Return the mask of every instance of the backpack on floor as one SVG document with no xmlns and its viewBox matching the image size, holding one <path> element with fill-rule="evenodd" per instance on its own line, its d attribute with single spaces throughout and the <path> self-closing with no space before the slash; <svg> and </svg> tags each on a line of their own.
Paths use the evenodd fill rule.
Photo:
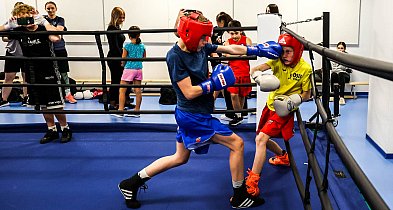
<svg viewBox="0 0 393 210">
<path fill-rule="evenodd" d="M 173 105 L 177 103 L 177 99 L 175 91 L 173 88 L 161 88 L 160 90 L 160 94 L 159 103 L 163 105 Z"/>
<path fill-rule="evenodd" d="M 7 101 L 13 103 L 22 102 L 23 100 L 22 96 L 21 95 L 23 94 L 23 90 L 22 87 L 12 87 L 10 94 L 8 97 Z M 20 84 L 20 82 L 14 82 L 14 84 Z"/>
</svg>

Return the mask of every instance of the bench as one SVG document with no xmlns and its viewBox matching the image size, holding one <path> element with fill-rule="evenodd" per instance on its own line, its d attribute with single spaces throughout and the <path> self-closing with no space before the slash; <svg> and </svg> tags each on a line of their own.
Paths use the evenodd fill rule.
<svg viewBox="0 0 393 210">
<path fill-rule="evenodd" d="M 351 82 L 345 84 L 350 86 L 350 95 L 347 95 L 343 97 L 345 98 L 356 99 L 357 97 L 356 91 L 355 87 L 357 86 L 364 85 L 369 85 L 369 82 L 367 81 L 355 81 Z M 318 86 L 322 86 L 322 83 L 320 82 L 316 82 L 317 87 Z"/>
<path fill-rule="evenodd" d="M 369 82 L 367 81 L 352 81 L 354 82 L 349 82 L 350 87 L 351 85 L 351 89 L 350 91 L 352 97 L 353 95 L 353 99 L 356 99 L 357 97 L 355 87 L 361 85 L 369 85 Z"/>
</svg>

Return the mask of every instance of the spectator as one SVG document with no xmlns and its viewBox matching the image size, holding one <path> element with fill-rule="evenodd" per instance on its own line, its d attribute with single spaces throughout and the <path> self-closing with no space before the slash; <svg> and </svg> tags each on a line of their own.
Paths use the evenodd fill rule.
<svg viewBox="0 0 393 210">
<path fill-rule="evenodd" d="M 140 85 L 143 78 L 142 70 L 143 66 L 141 61 L 126 61 L 128 62 L 123 61 L 121 65 L 125 67 L 124 68 L 120 84 L 130 84 L 131 82 L 136 85 Z M 145 47 L 140 38 L 140 32 L 130 32 L 129 36 L 131 43 L 126 44 L 123 49 L 122 58 L 146 58 L 146 52 Z M 139 111 L 141 106 L 142 98 L 142 92 L 140 87 L 138 88 L 134 88 L 134 92 L 136 96 L 136 104 L 135 111 Z M 126 95 L 126 88 L 122 87 L 119 94 L 119 110 L 124 110 L 124 107 Z M 128 30 L 140 30 L 139 26 L 131 26 Z M 125 116 L 136 117 L 140 117 L 140 114 L 129 114 Z M 119 117 L 123 117 L 123 114 L 114 114 L 114 116 Z"/>
<path fill-rule="evenodd" d="M 44 15 L 45 19 L 52 25 L 57 28 L 58 31 L 67 31 L 64 18 L 61 17 L 56 15 L 57 10 L 57 6 L 54 2 L 50 1 L 45 4 L 45 11 L 46 9 L 48 15 Z M 68 73 L 69 71 L 69 65 L 68 61 L 64 60 L 60 60 L 58 61 L 57 62 L 59 71 L 61 75 L 62 81 L 65 84 L 70 84 L 69 79 Z M 54 48 L 54 52 L 56 57 L 68 57 L 68 54 L 65 46 L 65 42 L 63 38 L 63 36 L 61 36 L 61 40 L 60 41 L 53 44 Z M 70 87 L 66 87 L 64 88 L 65 92 L 65 98 L 66 102 L 68 102 L 72 104 L 77 103 L 70 90 Z"/>
<path fill-rule="evenodd" d="M 26 66 L 24 61 L 8 59 L 9 60 L 5 60 L 4 72 L 5 74 L 4 84 L 12 84 L 14 79 L 15 79 L 18 72 L 22 72 L 23 83 L 26 83 Z M 2 41 L 7 42 L 6 49 L 6 56 L 23 56 L 22 50 L 19 41 L 14 39 L 10 39 L 7 37 L 2 37 Z M 2 96 L 0 99 L 0 107 L 8 106 L 9 104 L 8 99 L 11 93 L 12 87 L 2 87 Z M 27 93 L 27 87 L 23 87 L 23 95 L 22 106 L 26 106 L 28 98 Z M 20 5 L 24 2 L 18 2 L 14 4 L 14 8 Z M 16 16 L 16 14 L 12 14 L 12 16 Z"/>
<path fill-rule="evenodd" d="M 11 30 L 25 32 L 52 31 L 57 31 L 57 29 L 53 26 L 41 15 L 37 15 L 34 8 L 26 4 L 22 4 L 14 8 L 13 13 L 16 17 L 11 17 L 7 24 L 0 26 L 0 31 L 7 30 Z M 14 35 L 10 36 L 10 39 L 17 39 L 21 44 L 23 55 L 27 57 L 49 57 L 53 56 L 51 48 L 51 42 L 57 42 L 61 40 L 60 35 L 51 35 L 31 33 L 23 35 Z M 54 86 L 50 87 L 33 87 L 29 88 L 29 105 L 35 106 L 35 110 L 48 110 L 61 111 L 64 107 L 64 97 L 62 91 L 57 87 Z M 58 62 L 50 60 L 27 60 L 28 72 L 28 82 L 34 84 L 60 84 L 61 82 L 60 74 L 56 67 Z M 48 129 L 45 135 L 40 141 L 41 144 L 45 144 L 50 142 L 59 138 L 55 122 L 55 117 L 59 122 L 62 134 L 60 143 L 65 143 L 71 141 L 72 133 L 67 123 L 66 116 L 65 114 L 49 114 L 43 113 Z"/>
<path fill-rule="evenodd" d="M 229 60 L 229 66 L 233 69 L 236 79 L 236 84 L 244 84 L 251 83 L 250 76 L 250 67 L 249 60 Z M 244 104 L 247 99 L 248 94 L 251 92 L 252 88 L 250 87 L 228 87 L 227 90 L 230 94 L 232 105 L 234 110 L 241 110 L 244 106 Z M 252 46 L 252 40 L 244 35 L 243 35 L 242 31 L 228 31 L 231 37 L 225 42 L 224 46 L 231 45 L 235 45 Z M 242 113 L 237 113 L 234 117 L 229 123 L 230 126 L 236 126 L 240 124 L 243 120 Z M 241 27 L 241 23 L 237 20 L 233 20 L 229 22 L 229 27 Z M 231 55 L 225 54 L 226 57 Z"/>
<path fill-rule="evenodd" d="M 346 103 L 344 98 L 345 84 L 349 82 L 350 80 L 350 73 L 352 73 L 352 69 L 349 68 L 340 64 L 333 62 L 332 61 L 331 80 L 331 91 L 335 90 L 334 89 L 334 84 L 338 82 L 339 90 L 339 97 L 340 95 L 339 104 L 341 105 L 345 105 Z M 343 53 L 347 53 L 346 50 L 346 43 L 344 42 L 339 42 L 336 46 L 338 51 L 339 51 Z"/>
</svg>

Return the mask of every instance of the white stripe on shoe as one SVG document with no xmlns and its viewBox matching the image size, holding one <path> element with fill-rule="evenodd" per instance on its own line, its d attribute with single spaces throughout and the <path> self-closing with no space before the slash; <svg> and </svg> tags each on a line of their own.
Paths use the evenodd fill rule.
<svg viewBox="0 0 393 210">
<path fill-rule="evenodd" d="M 133 192 L 128 190 L 121 189 L 119 185 L 118 187 L 120 191 L 123 195 L 123 197 L 127 200 L 131 200 L 133 197 Z"/>
<path fill-rule="evenodd" d="M 251 207 L 254 202 L 252 199 L 247 198 L 237 207 L 240 208 L 247 208 Z"/>
</svg>

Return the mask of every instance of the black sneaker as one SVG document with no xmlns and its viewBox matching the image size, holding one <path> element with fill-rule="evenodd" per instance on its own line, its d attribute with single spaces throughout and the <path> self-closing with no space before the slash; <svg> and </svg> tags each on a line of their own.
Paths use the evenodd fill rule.
<svg viewBox="0 0 393 210">
<path fill-rule="evenodd" d="M 237 115 L 234 119 L 229 122 L 229 125 L 232 126 L 236 126 L 242 123 L 243 121 L 243 117 L 237 117 Z"/>
<path fill-rule="evenodd" d="M 9 105 L 11 104 L 7 101 L 5 101 L 1 100 L 0 103 L 0 107 L 10 106 Z"/>
<path fill-rule="evenodd" d="M 20 106 L 27 106 L 28 104 L 28 96 L 25 96 L 22 101 L 22 105 Z"/>
<path fill-rule="evenodd" d="M 52 130 L 48 130 L 43 138 L 40 140 L 40 144 L 45 144 L 57 139 L 59 139 L 59 135 L 57 131 Z"/>
<path fill-rule="evenodd" d="M 138 174 L 135 174 L 134 176 L 128 179 L 121 181 L 121 182 L 118 186 L 119 189 L 125 199 L 126 204 L 128 208 L 137 209 L 135 208 L 140 208 L 141 204 L 137 199 L 137 195 L 138 191 L 139 188 L 145 186 L 144 189 L 147 189 L 147 187 L 144 183 L 151 178 L 146 178 L 144 179 L 140 178 Z"/>
<path fill-rule="evenodd" d="M 238 209 L 241 208 L 250 208 L 259 206 L 265 203 L 265 200 L 262 198 L 253 196 L 248 193 L 244 181 L 242 185 L 240 188 L 234 188 L 234 196 L 230 199 L 230 203 L 233 209 L 234 208 Z"/>
<path fill-rule="evenodd" d="M 62 143 L 66 143 L 70 141 L 71 141 L 72 137 L 72 131 L 68 128 L 64 128 L 62 132 L 62 134 L 60 142 Z"/>
</svg>

